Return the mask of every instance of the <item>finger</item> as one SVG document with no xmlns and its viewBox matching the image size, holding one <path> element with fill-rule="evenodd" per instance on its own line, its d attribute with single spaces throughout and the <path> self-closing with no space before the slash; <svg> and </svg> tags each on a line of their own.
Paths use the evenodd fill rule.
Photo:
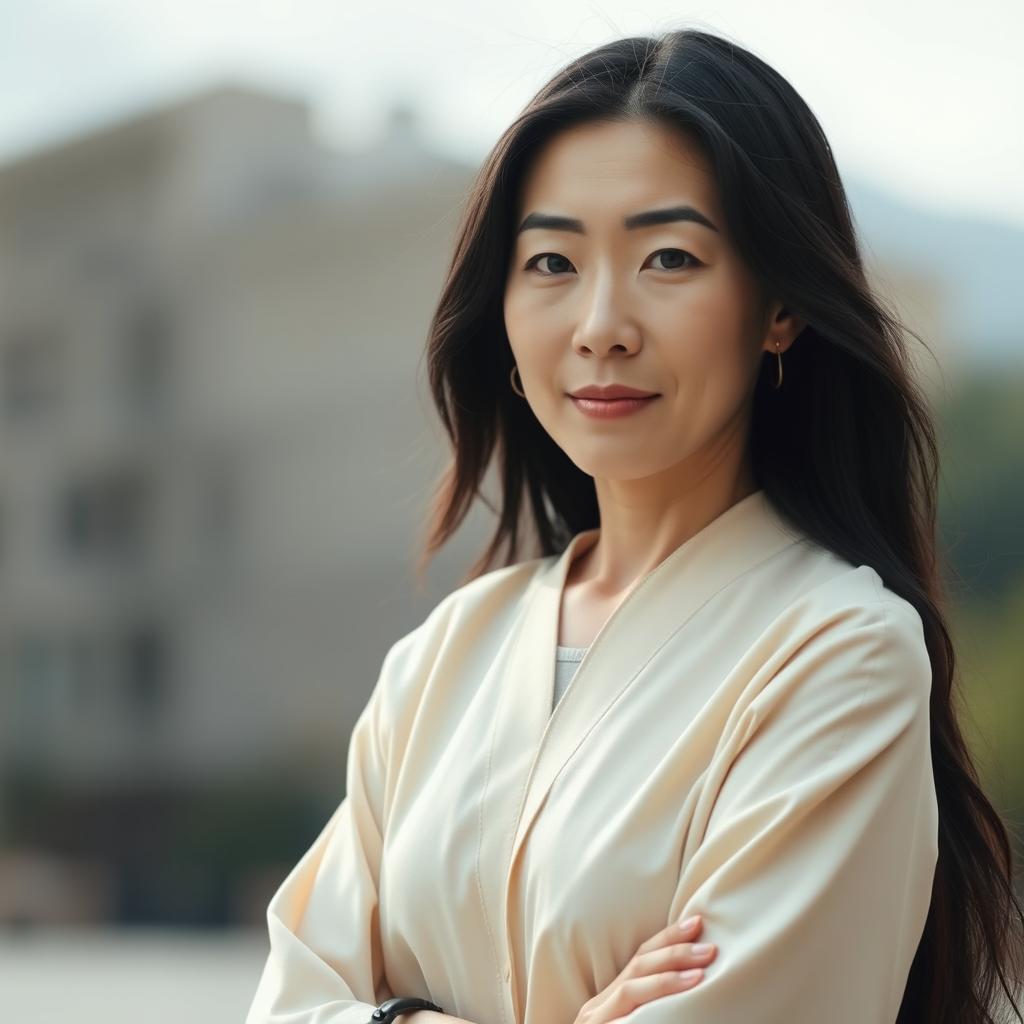
<svg viewBox="0 0 1024 1024">
<path fill-rule="evenodd" d="M 700 982 L 703 975 L 703 968 L 695 968 L 683 972 L 671 971 L 628 979 L 619 986 L 610 1004 L 605 1008 L 616 1016 L 626 1016 L 639 1006 L 658 998 L 691 988 Z"/>
<path fill-rule="evenodd" d="M 638 947 L 638 953 L 646 953 L 672 943 L 678 942 L 682 939 L 693 939 L 700 933 L 703 927 L 703 918 L 699 915 L 693 915 L 681 922 L 674 922 L 653 935 Z"/>
<path fill-rule="evenodd" d="M 706 967 L 717 953 L 717 946 L 713 943 L 701 943 L 679 942 L 635 957 L 632 963 L 633 969 L 630 976 L 645 976 L 673 970 L 679 971 L 694 967 Z"/>
</svg>

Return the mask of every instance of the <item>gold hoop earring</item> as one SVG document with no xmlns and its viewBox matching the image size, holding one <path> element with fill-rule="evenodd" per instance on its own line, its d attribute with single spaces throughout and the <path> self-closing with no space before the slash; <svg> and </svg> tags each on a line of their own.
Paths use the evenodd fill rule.
<svg viewBox="0 0 1024 1024">
<path fill-rule="evenodd" d="M 775 341 L 778 362 L 777 379 L 773 386 L 774 390 L 781 388 L 783 380 L 783 373 L 781 355 L 779 348 L 779 341 Z"/>
<path fill-rule="evenodd" d="M 524 392 L 521 388 L 521 380 L 520 383 L 520 387 L 517 387 L 515 378 L 517 373 L 518 367 L 514 364 L 511 370 L 510 375 L 511 385 L 514 392 L 522 397 L 526 397 Z"/>
</svg>

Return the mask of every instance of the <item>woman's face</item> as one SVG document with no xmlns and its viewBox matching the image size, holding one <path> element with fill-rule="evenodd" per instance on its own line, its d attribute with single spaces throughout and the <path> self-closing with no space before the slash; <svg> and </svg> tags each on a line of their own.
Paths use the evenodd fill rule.
<svg viewBox="0 0 1024 1024">
<path fill-rule="evenodd" d="M 750 398 L 765 351 L 785 350 L 795 332 L 788 316 L 771 325 L 772 309 L 763 308 L 759 286 L 737 256 L 726 233 L 715 182 L 701 153 L 673 132 L 648 122 L 579 125 L 558 135 L 538 154 L 523 185 L 515 226 L 534 213 L 579 220 L 580 231 L 552 225 L 521 229 L 515 238 L 504 299 L 505 325 L 527 400 L 542 426 L 580 469 L 595 477 L 618 479 L 646 477 L 685 464 L 697 474 L 708 472 L 730 449 L 738 459 L 746 447 Z M 659 395 L 631 415 L 608 419 L 585 416 L 568 394 L 592 384 L 623 384 Z M 691 218 L 626 227 L 626 219 L 641 212 L 692 207 Z"/>
</svg>

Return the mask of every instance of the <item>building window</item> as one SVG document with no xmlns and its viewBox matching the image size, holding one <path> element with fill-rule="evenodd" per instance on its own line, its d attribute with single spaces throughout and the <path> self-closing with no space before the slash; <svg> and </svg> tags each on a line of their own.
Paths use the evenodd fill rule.
<svg viewBox="0 0 1024 1024">
<path fill-rule="evenodd" d="M 44 763 L 51 752 L 47 744 L 52 740 L 55 726 L 72 697 L 74 685 L 66 649 L 59 638 L 43 631 L 34 630 L 14 636 L 11 652 L 11 678 L 14 700 L 11 719 L 19 724 L 12 738 L 15 756 L 31 763 Z"/>
<path fill-rule="evenodd" d="M 67 642 L 67 655 L 72 677 L 75 681 L 73 697 L 73 713 L 84 714 L 91 710 L 91 705 L 98 695 L 98 687 L 101 681 L 100 642 L 96 636 L 84 631 L 78 631 L 69 636 Z"/>
<path fill-rule="evenodd" d="M 137 720 L 152 722 L 164 708 L 168 683 L 167 661 L 168 655 L 166 636 L 160 627 L 154 622 L 140 622 L 131 627 L 124 636 L 123 643 L 125 700 L 130 711 Z"/>
<path fill-rule="evenodd" d="M 134 558 L 141 554 L 148 544 L 154 503 L 149 478 L 139 470 L 131 467 L 102 472 L 92 477 L 73 481 L 67 487 L 63 497 L 60 530 L 65 547 L 77 555 L 114 559 Z"/>
<path fill-rule="evenodd" d="M 55 332 L 39 327 L 15 330 L 4 337 L 0 351 L 0 396 L 5 414 L 10 417 L 33 415 L 53 407 L 60 398 L 61 363 L 64 355 L 61 340 Z"/>
</svg>

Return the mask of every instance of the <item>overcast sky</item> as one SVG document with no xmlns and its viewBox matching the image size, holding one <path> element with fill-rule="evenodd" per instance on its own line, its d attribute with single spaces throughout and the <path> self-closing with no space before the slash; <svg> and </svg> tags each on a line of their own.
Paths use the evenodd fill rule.
<svg viewBox="0 0 1024 1024">
<path fill-rule="evenodd" d="M 576 0 L 489 3 L 484 0 L 377 0 L 368 4 L 346 0 L 0 0 L 0 162 L 226 78 L 243 79 L 310 98 L 325 139 L 356 147 L 371 145 L 389 101 L 411 95 L 428 137 L 443 147 L 478 160 L 537 88 L 565 61 L 611 38 L 690 26 L 724 33 L 768 61 L 792 82 L 821 120 L 843 174 L 863 176 L 919 205 L 970 212 L 1024 225 L 1024 58 L 1024 2 L 1020 0 L 855 0 L 841 16 L 836 5 L 816 0 L 788 0 L 785 5 L 746 0 L 702 4 Z"/>
</svg>

